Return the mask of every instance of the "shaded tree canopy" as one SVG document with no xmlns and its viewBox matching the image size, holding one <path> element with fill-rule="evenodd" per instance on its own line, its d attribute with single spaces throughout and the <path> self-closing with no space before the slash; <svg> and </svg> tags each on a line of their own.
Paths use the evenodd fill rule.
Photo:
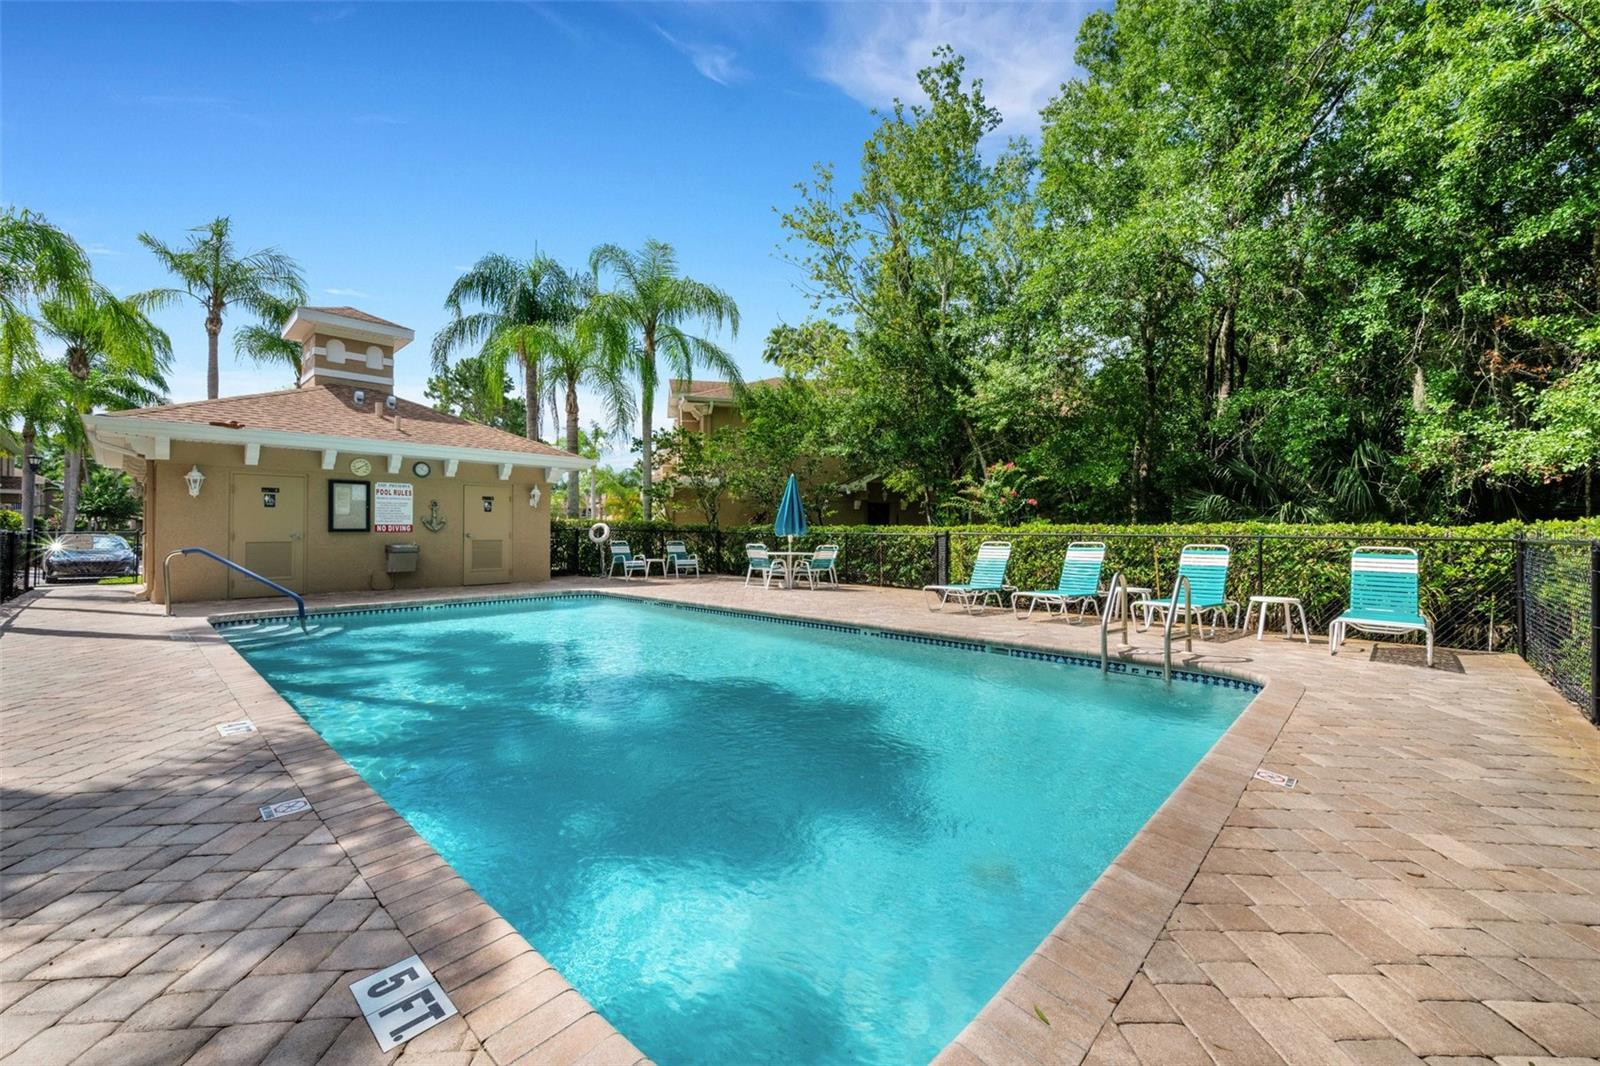
<svg viewBox="0 0 1600 1066">
<path fill-rule="evenodd" d="M 1600 414 L 1600 4 L 1408 2 L 1122 0 L 1084 20 L 1076 59 L 1082 70 L 1045 108 L 1040 143 L 998 143 L 999 116 L 948 48 L 919 76 L 923 99 L 883 113 L 849 192 L 834 166 L 819 166 L 781 222 L 816 308 L 849 331 L 839 344 L 820 322 L 774 332 L 768 355 L 827 397 L 829 447 L 853 473 L 878 476 L 937 516 L 955 517 L 997 471 L 1026 480 L 1041 517 L 1095 521 L 1220 518 L 1449 520 L 1594 513 Z"/>
</svg>

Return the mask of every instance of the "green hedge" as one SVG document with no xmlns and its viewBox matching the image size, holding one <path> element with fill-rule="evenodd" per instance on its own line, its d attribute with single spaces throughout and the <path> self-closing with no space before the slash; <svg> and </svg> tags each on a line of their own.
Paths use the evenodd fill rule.
<svg viewBox="0 0 1600 1066">
<path fill-rule="evenodd" d="M 949 536 L 949 579 L 962 580 L 969 572 L 979 544 L 989 538 L 1013 543 L 1009 580 L 1021 588 L 1053 588 L 1067 543 L 1076 538 L 1107 543 L 1106 580 L 1120 570 L 1129 584 L 1168 593 L 1181 546 L 1192 542 L 1223 543 L 1233 548 L 1228 594 L 1242 603 L 1253 593 L 1299 596 L 1318 630 L 1347 606 L 1350 550 L 1361 544 L 1394 544 L 1418 548 L 1422 606 L 1433 616 L 1441 645 L 1505 648 L 1515 641 L 1515 536 L 1559 540 L 1600 539 L 1600 519 L 1571 522 L 1503 523 L 1452 527 L 1385 524 L 1286 525 L 1243 523 L 1132 526 L 914 527 L 819 526 L 795 541 L 798 549 L 830 542 L 841 545 L 841 573 L 846 582 L 917 588 L 936 580 L 936 535 Z M 656 557 L 669 537 L 683 538 L 709 572 L 743 573 L 746 541 L 780 544 L 769 526 L 728 529 L 660 523 L 617 523 L 611 534 Z M 599 549 L 587 540 L 588 522 L 556 521 L 551 562 L 556 573 L 598 573 L 603 567 Z M 1552 545 L 1551 551 L 1563 564 L 1551 573 L 1579 573 L 1587 561 L 1586 545 Z"/>
</svg>

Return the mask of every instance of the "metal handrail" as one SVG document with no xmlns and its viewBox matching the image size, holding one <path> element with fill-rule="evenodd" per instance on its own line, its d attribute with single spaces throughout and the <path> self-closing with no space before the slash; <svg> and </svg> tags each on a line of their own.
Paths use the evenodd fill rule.
<svg viewBox="0 0 1600 1066">
<path fill-rule="evenodd" d="M 189 547 L 170 552 L 163 561 L 165 615 L 172 616 L 170 563 L 175 557 L 199 554 L 211 559 L 294 600 L 297 606 L 297 615 L 302 631 L 306 632 L 306 614 L 305 601 L 301 595 L 218 554 L 202 547 Z"/>
<path fill-rule="evenodd" d="M 1108 671 L 1108 634 L 1111 608 L 1114 603 L 1118 603 L 1117 594 L 1120 588 L 1122 595 L 1122 601 L 1119 605 L 1119 613 L 1122 624 L 1122 643 L 1127 645 L 1129 605 L 1126 603 L 1127 589 L 1124 573 L 1120 572 L 1115 573 L 1108 588 L 1104 609 L 1101 613 L 1100 628 L 1100 655 L 1102 672 Z"/>
<path fill-rule="evenodd" d="M 1163 680 L 1170 684 L 1172 671 L 1171 654 L 1171 633 L 1176 614 L 1179 590 L 1184 593 L 1185 619 L 1186 625 L 1185 650 L 1192 653 L 1194 627 L 1191 584 L 1188 578 L 1181 574 L 1176 579 L 1163 628 L 1164 653 L 1163 658 Z"/>
</svg>

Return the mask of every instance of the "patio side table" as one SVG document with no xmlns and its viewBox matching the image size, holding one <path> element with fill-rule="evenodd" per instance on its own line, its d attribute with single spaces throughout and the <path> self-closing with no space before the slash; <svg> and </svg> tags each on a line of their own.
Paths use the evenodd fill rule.
<svg viewBox="0 0 1600 1066">
<path fill-rule="evenodd" d="M 1257 633 L 1256 640 L 1263 640 L 1267 614 L 1270 606 L 1282 606 L 1283 612 L 1285 634 L 1291 641 L 1294 635 L 1293 613 L 1297 611 L 1300 619 L 1301 633 L 1305 643 L 1309 645 L 1309 628 L 1301 599 L 1291 596 L 1261 596 L 1250 596 L 1241 630 L 1247 631 L 1251 613 L 1259 609 Z"/>
</svg>

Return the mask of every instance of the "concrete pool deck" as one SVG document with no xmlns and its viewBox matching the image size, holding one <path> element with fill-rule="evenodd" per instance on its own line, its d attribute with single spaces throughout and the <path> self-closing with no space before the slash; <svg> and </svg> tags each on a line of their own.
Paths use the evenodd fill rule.
<svg viewBox="0 0 1600 1066">
<path fill-rule="evenodd" d="M 1196 644 L 1185 665 L 1266 681 L 1263 691 L 1116 861 L 941 1057 L 947 1063 L 1497 1063 L 1600 1062 L 1600 743 L 1595 730 L 1516 657 L 1457 651 L 1428 672 L 1409 648 L 1354 642 L 1333 659 L 1324 645 L 1249 636 Z M 0 613 L 0 755 L 5 803 L 0 854 L 0 1063 L 402 1063 L 633 1062 L 642 1057 L 424 843 L 204 622 L 209 615 L 283 611 L 283 600 L 186 605 L 172 620 L 122 587 L 53 589 Z M 538 586 L 316 596 L 313 608 L 593 589 L 1059 652 L 1098 652 L 1097 628 L 1001 615 L 931 614 L 905 590 L 769 591 L 725 579 L 626 581 L 564 579 Z M 392 1053 L 380 1054 L 345 985 L 418 952 L 462 1012 Z M 255 807 L 303 793 L 314 811 L 263 824 Z M 258 733 L 220 738 L 216 723 L 251 718 Z M 1293 790 L 1251 778 L 1257 766 L 1299 779 Z M 1159 653 L 1159 637 L 1132 632 L 1134 658 Z"/>
</svg>

